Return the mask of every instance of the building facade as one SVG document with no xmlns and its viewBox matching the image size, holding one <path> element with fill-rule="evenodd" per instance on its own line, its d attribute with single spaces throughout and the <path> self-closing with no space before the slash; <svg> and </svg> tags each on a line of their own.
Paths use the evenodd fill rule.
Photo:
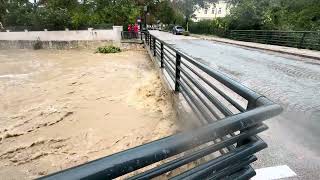
<svg viewBox="0 0 320 180">
<path fill-rule="evenodd" d="M 230 6 L 226 1 L 222 0 L 221 0 L 217 2 L 218 3 L 208 5 L 208 7 L 204 8 L 200 8 L 195 12 L 194 13 L 195 16 L 194 21 L 208 20 L 220 17 L 224 17 L 230 13 Z"/>
</svg>

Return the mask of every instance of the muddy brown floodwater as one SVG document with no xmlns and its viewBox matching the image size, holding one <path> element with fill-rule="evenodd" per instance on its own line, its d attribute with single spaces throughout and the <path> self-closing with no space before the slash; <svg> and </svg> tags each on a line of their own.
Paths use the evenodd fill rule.
<svg viewBox="0 0 320 180">
<path fill-rule="evenodd" d="M 31 179 L 83 163 L 163 137 L 167 136 L 176 132 L 177 128 L 175 124 L 175 114 L 172 110 L 168 96 L 162 87 L 159 78 L 153 69 L 147 54 L 143 51 L 130 51 L 109 55 L 95 54 L 90 51 L 81 50 L 42 50 L 38 51 L 24 50 L 0 50 L 0 179 Z"/>
</svg>

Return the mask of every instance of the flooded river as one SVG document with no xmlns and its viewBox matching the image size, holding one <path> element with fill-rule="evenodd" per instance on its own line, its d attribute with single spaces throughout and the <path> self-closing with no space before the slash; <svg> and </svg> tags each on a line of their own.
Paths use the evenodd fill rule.
<svg viewBox="0 0 320 180">
<path fill-rule="evenodd" d="M 163 89 L 159 79 L 152 67 L 147 54 L 142 51 L 130 51 L 109 55 L 95 54 L 90 51 L 78 50 L 41 50 L 37 51 L 29 50 L 0 50 L 0 179 L 31 179 L 83 163 L 166 136 L 175 132 L 174 115 L 166 93 Z"/>
</svg>

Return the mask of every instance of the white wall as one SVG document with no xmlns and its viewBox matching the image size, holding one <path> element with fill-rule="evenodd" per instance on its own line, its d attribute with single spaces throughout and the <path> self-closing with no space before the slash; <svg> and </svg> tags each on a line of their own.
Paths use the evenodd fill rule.
<svg viewBox="0 0 320 180">
<path fill-rule="evenodd" d="M 114 30 L 95 30 L 87 29 L 89 30 L 69 31 L 40 31 L 18 32 L 0 32 L 0 40 L 9 40 L 13 41 L 22 40 L 36 40 L 38 39 L 42 41 L 73 41 L 80 40 L 78 41 L 84 40 L 88 41 L 95 40 L 111 40 L 115 41 L 119 40 L 119 33 L 117 28 L 115 33 Z M 121 37 L 121 33 L 120 31 L 120 35 Z"/>
</svg>

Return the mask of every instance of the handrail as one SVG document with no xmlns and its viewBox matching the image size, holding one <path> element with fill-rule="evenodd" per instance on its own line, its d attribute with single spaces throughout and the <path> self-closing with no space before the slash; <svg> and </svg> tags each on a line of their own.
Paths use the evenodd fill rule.
<svg viewBox="0 0 320 180">
<path fill-rule="evenodd" d="M 231 30 L 231 32 L 276 32 L 291 33 L 320 33 L 320 31 L 290 31 L 274 30 Z"/>
<path fill-rule="evenodd" d="M 229 38 L 242 41 L 257 42 L 257 43 L 270 44 L 284 46 L 299 48 L 315 50 L 320 50 L 320 31 L 289 31 L 267 30 L 232 30 L 229 34 Z"/>
<path fill-rule="evenodd" d="M 64 179 L 64 177 L 68 177 L 68 179 L 81 179 L 85 178 L 102 179 L 112 179 L 149 165 L 177 154 L 189 149 L 213 140 L 214 139 L 226 135 L 230 132 L 241 129 L 245 129 L 253 126 L 267 119 L 279 114 L 282 108 L 278 105 L 271 105 L 266 107 L 262 107 L 254 110 L 248 111 L 244 113 L 229 117 L 225 119 L 189 132 L 184 132 L 146 144 L 118 153 L 69 169 L 51 175 L 43 178 L 47 180 Z"/>
<path fill-rule="evenodd" d="M 195 179 L 223 177 L 227 176 L 248 179 L 256 174 L 249 164 L 256 160 L 255 153 L 267 147 L 267 144 L 256 135 L 268 128 L 262 122 L 281 113 L 282 108 L 265 97 L 253 91 L 239 83 L 229 78 L 221 72 L 215 71 L 204 65 L 196 61 L 187 55 L 147 32 L 145 32 L 144 39 L 146 47 L 150 55 L 160 67 L 170 75 L 167 78 L 175 83 L 174 90 L 181 93 L 202 122 L 202 126 L 195 129 L 173 135 L 130 149 L 105 157 L 59 172 L 40 178 L 48 180 L 53 179 L 113 179 L 127 174 L 170 157 L 176 157 L 175 159 L 154 168 L 133 176 L 129 179 L 150 179 L 171 171 L 191 162 L 199 159 L 216 152 L 220 152 L 220 156 L 212 159 L 181 174 L 172 178 L 175 179 Z M 203 81 L 199 84 L 199 79 L 193 77 L 191 69 L 195 72 L 201 71 L 211 78 L 213 78 L 244 98 L 248 101 L 247 107 L 242 109 L 238 107 L 236 112 L 232 111 L 219 99 L 211 94 L 211 91 L 219 88 L 206 89 L 203 85 L 211 81 Z M 236 108 L 235 101 L 221 90 L 216 92 L 222 94 L 222 98 L 229 102 Z M 169 52 L 165 58 L 165 51 L 171 51 L 174 53 Z M 170 62 L 176 67 L 172 68 Z M 219 110 L 214 111 L 214 106 Z M 197 72 L 193 75 L 197 76 Z M 155 45 L 160 43 L 160 46 Z M 187 73 L 188 78 L 185 78 Z M 184 152 L 192 151 L 188 153 Z"/>
<path fill-rule="evenodd" d="M 121 39 L 124 40 L 133 40 L 131 39 L 137 40 L 141 40 L 141 41 L 143 40 L 142 36 L 143 32 L 139 31 L 138 32 L 130 31 L 121 31 Z"/>
<path fill-rule="evenodd" d="M 196 66 L 207 73 L 215 78 L 220 82 L 232 90 L 235 91 L 239 92 L 242 97 L 247 98 L 251 101 L 255 101 L 261 97 L 263 97 L 263 96 L 256 92 L 241 84 L 234 80 L 230 78 L 226 74 L 219 71 L 218 70 L 214 71 L 209 67 L 195 60 L 191 57 L 183 52 L 176 49 L 164 41 L 159 39 L 160 38 L 152 37 L 163 44 L 170 49 L 174 51 L 182 57 L 183 57 Z"/>
</svg>

